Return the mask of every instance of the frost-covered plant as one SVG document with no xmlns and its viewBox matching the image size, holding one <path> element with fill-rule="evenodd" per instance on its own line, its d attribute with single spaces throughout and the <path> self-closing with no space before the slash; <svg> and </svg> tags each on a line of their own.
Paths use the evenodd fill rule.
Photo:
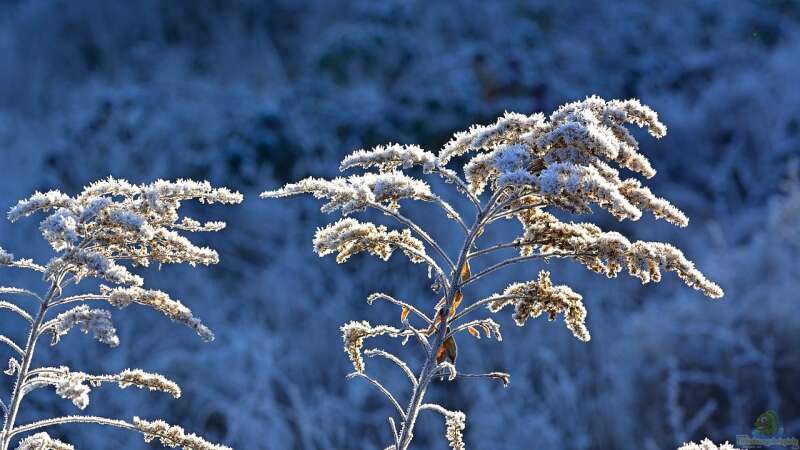
<svg viewBox="0 0 800 450">
<path fill-rule="evenodd" d="M 17 435 L 36 432 L 19 442 L 17 449 L 73 449 L 71 445 L 50 438 L 44 429 L 66 423 L 93 423 L 141 432 L 147 442 L 157 438 L 166 446 L 197 450 L 221 450 L 229 448 L 210 443 L 193 434 L 185 434 L 182 429 L 159 420 L 149 421 L 135 417 L 131 422 L 89 415 L 75 415 L 49 418 L 24 424 L 16 423 L 24 397 L 35 389 L 52 387 L 59 396 L 70 401 L 81 410 L 87 407 L 92 388 L 108 382 L 123 388 L 131 386 L 166 393 L 177 398 L 182 394 L 177 384 L 161 375 L 128 369 L 117 374 L 92 375 L 61 366 L 31 367 L 36 346 L 43 334 L 51 334 L 53 346 L 74 327 L 113 348 L 120 345 L 110 310 L 90 307 L 87 302 L 101 301 L 120 309 L 134 303 L 150 307 L 193 330 L 205 341 L 213 340 L 213 334 L 187 307 L 164 292 L 143 288 L 144 279 L 129 270 L 129 266 L 148 266 L 152 264 L 185 263 L 210 265 L 218 262 L 218 255 L 213 249 L 197 246 L 179 232 L 219 231 L 225 227 L 225 222 L 200 222 L 187 217 L 180 218 L 178 211 L 183 201 L 195 199 L 202 203 L 236 204 L 242 201 L 242 195 L 224 188 L 213 188 L 209 183 L 184 180 L 173 182 L 159 180 L 151 184 L 133 185 L 124 180 L 110 178 L 89 185 L 77 196 L 71 197 L 56 190 L 32 195 L 9 210 L 8 219 L 13 222 L 39 212 L 47 213 L 39 228 L 57 255 L 44 266 L 30 260 L 18 259 L 0 247 L 0 265 L 40 272 L 43 280 L 49 287 L 44 294 L 15 287 L 0 287 L 0 293 L 33 300 L 37 306 L 34 313 L 16 303 L 0 300 L 0 308 L 13 312 L 30 324 L 27 342 L 21 346 L 9 337 L 0 334 L 0 340 L 17 354 L 9 360 L 6 375 L 16 377 L 9 403 L 1 402 L 5 422 L 0 433 L 0 450 L 6 450 Z M 101 280 L 100 293 L 66 293 L 89 276 Z"/>
<path fill-rule="evenodd" d="M 396 249 L 402 252 L 414 263 L 427 264 L 437 301 L 417 305 L 377 292 L 368 301 L 384 300 L 399 307 L 401 327 L 352 320 L 341 328 L 345 349 L 356 370 L 349 376 L 364 378 L 380 390 L 397 410 L 400 426 L 390 417 L 393 450 L 408 449 L 420 410 L 440 412 L 446 420 L 446 438 L 453 449 L 464 449 L 465 414 L 423 401 L 430 384 L 436 379 L 481 377 L 509 383 L 510 375 L 500 372 L 473 374 L 456 370 L 457 348 L 455 338 L 465 331 L 478 339 L 482 334 L 502 340 L 498 324 L 489 317 L 467 320 L 468 316 L 481 310 L 496 313 L 513 306 L 513 317 L 518 326 L 544 314 L 552 321 L 561 313 L 568 329 L 580 340 L 590 340 L 582 297 L 567 286 L 553 284 L 549 272 L 541 271 L 535 281 L 511 284 L 504 291 L 481 300 L 465 302 L 466 287 L 504 267 L 518 263 L 551 258 L 570 258 L 592 270 L 612 278 L 624 269 L 644 283 L 660 281 L 662 270 L 674 272 L 688 285 L 715 299 L 723 295 L 721 288 L 704 277 L 678 248 L 659 242 L 631 241 L 618 232 L 604 231 L 594 224 L 563 221 L 550 210 L 584 215 L 598 206 L 619 220 L 638 220 L 645 209 L 675 225 L 686 226 L 689 221 L 680 210 L 656 196 L 636 178 L 625 178 L 611 163 L 649 178 L 656 174 L 625 125 L 636 124 L 658 139 L 667 132 L 654 111 L 635 100 L 607 101 L 593 97 L 565 105 L 549 116 L 507 113 L 494 123 L 458 133 L 435 155 L 416 146 L 395 144 L 357 151 L 341 161 L 340 170 L 358 167 L 375 171 L 332 180 L 308 178 L 262 194 L 265 199 L 307 193 L 327 200 L 322 212 L 340 211 L 344 217 L 371 208 L 391 217 L 406 227 L 399 231 L 346 217 L 317 231 L 313 245 L 320 256 L 335 253 L 340 263 L 363 251 L 387 261 Z M 416 375 L 404 360 L 382 349 L 363 350 L 363 356 L 387 358 L 401 368 L 411 383 L 410 398 L 405 408 L 381 382 L 366 374 L 362 351 L 365 339 L 380 336 L 419 340 L 425 361 Z M 465 235 L 459 252 L 452 256 L 433 237 L 400 211 L 400 200 L 418 200 L 437 204 Z M 470 225 L 425 183 L 403 172 L 420 165 L 424 174 L 437 174 L 453 185 L 473 204 L 476 216 Z M 495 222 L 515 218 L 522 224 L 522 232 L 510 241 L 479 248 L 477 239 Z M 515 248 L 520 254 L 475 270 L 482 258 Z M 455 158 L 474 152 L 478 153 L 463 165 L 464 178 L 446 166 Z"/>
</svg>

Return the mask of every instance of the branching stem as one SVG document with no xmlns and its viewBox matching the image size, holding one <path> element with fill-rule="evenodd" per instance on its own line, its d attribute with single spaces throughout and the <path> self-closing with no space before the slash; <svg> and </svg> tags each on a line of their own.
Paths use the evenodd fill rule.
<svg viewBox="0 0 800 450">
<path fill-rule="evenodd" d="M 63 274 L 57 274 L 55 277 L 47 294 L 44 298 L 32 323 L 25 348 L 21 355 L 22 359 L 16 374 L 16 379 L 8 408 L 8 412 L 5 417 L 0 440 L 0 450 L 7 450 L 10 443 L 11 437 L 15 434 L 14 430 L 14 426 L 24 392 L 23 386 L 32 362 L 36 344 L 39 334 L 39 329 L 42 324 L 50 302 L 59 290 L 59 283 L 61 282 Z"/>
<path fill-rule="evenodd" d="M 398 300 L 387 294 L 381 293 L 373 293 L 368 299 L 368 303 L 371 304 L 376 300 L 382 299 L 390 302 L 399 306 L 404 307 L 425 321 L 429 326 L 433 321 L 426 315 L 418 309 L 409 303 Z"/>
<path fill-rule="evenodd" d="M 558 258 L 589 256 L 595 255 L 592 253 L 551 253 L 549 254 L 539 254 L 510 258 L 487 268 L 473 275 L 468 279 L 457 285 L 458 290 L 459 289 L 489 274 L 506 266 L 523 262 L 535 259 Z"/>
<path fill-rule="evenodd" d="M 382 392 L 397 410 L 401 417 L 401 418 L 405 418 L 405 413 L 400 405 L 394 397 L 381 383 L 365 374 L 362 372 L 354 372 L 348 375 L 348 377 L 351 378 L 359 377 L 367 380 Z"/>
<path fill-rule="evenodd" d="M 400 213 L 378 203 L 372 203 L 371 206 L 394 218 L 408 227 L 427 243 L 447 262 L 450 269 L 454 270 L 455 267 L 452 261 L 447 254 L 434 239 L 417 224 Z"/>
<path fill-rule="evenodd" d="M 401 428 L 397 450 L 407 450 L 413 437 L 413 431 L 425 394 L 437 368 L 436 355 L 438 350 L 442 345 L 446 336 L 448 320 L 443 320 L 437 327 L 433 343 L 417 379 L 419 384 L 413 389 L 410 401 L 405 413 Z M 505 189 L 498 189 L 490 199 L 487 204 L 478 214 L 464 241 L 451 277 L 450 286 L 456 287 L 460 280 L 462 270 L 467 262 L 467 255 L 479 233 L 490 216 L 495 204 Z M 458 290 L 454 288 L 448 291 L 445 301 L 444 310 L 449 311 L 453 303 Z"/>
</svg>

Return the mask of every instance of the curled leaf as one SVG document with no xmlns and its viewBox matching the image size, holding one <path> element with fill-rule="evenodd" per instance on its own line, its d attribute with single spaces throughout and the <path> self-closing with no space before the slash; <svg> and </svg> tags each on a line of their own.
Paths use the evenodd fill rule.
<svg viewBox="0 0 800 450">
<path fill-rule="evenodd" d="M 492 372 L 488 374 L 488 378 L 496 379 L 502 382 L 503 386 L 503 387 L 507 387 L 510 383 L 510 376 L 508 373 L 500 372 Z"/>
<path fill-rule="evenodd" d="M 437 350 L 436 357 L 437 363 L 440 364 L 446 360 L 450 362 L 451 364 L 455 364 L 457 356 L 457 345 L 455 339 L 450 335 L 443 343 L 441 347 Z"/>
<path fill-rule="evenodd" d="M 450 308 L 449 315 L 448 317 L 453 317 L 455 314 L 457 309 L 460 305 L 463 299 L 463 295 L 460 289 L 455 293 L 452 304 Z"/>
</svg>

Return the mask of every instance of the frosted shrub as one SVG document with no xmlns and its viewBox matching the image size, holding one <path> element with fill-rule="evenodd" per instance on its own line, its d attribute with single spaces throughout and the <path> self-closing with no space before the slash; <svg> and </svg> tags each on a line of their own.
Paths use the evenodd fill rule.
<svg viewBox="0 0 800 450">
<path fill-rule="evenodd" d="M 667 132 L 654 111 L 634 100 L 608 102 L 594 97 L 565 105 L 549 116 L 507 113 L 493 124 L 473 127 L 457 134 L 436 155 L 413 145 L 390 145 L 357 151 L 341 161 L 340 170 L 360 168 L 374 171 L 331 180 L 310 178 L 261 194 L 266 198 L 308 193 L 327 200 L 322 212 L 339 212 L 345 217 L 317 231 L 313 247 L 320 256 L 335 253 L 340 264 L 356 253 L 367 252 L 387 261 L 399 249 L 411 262 L 427 265 L 434 295 L 428 303 L 414 304 L 381 292 L 369 296 L 368 302 L 385 301 L 400 309 L 400 325 L 373 325 L 366 321 L 352 321 L 341 327 L 345 349 L 355 369 L 350 378 L 363 378 L 374 386 L 392 403 L 397 415 L 388 419 L 391 430 L 391 450 L 408 449 L 420 410 L 439 412 L 445 419 L 447 441 L 453 449 L 464 449 L 465 414 L 425 401 L 426 392 L 435 379 L 451 381 L 467 377 L 494 379 L 507 386 L 511 377 L 503 372 L 469 373 L 457 366 L 457 338 L 466 332 L 474 338 L 491 337 L 501 342 L 500 326 L 490 317 L 471 318 L 477 312 L 499 313 L 508 308 L 519 327 L 543 314 L 551 321 L 561 314 L 568 329 L 582 342 L 590 339 L 582 296 L 567 286 L 555 284 L 549 272 L 541 271 L 536 280 L 511 284 L 503 292 L 472 302 L 466 288 L 509 265 L 553 258 L 568 258 L 610 278 L 625 270 L 645 283 L 660 281 L 663 271 L 675 272 L 687 285 L 714 299 L 723 296 L 721 288 L 704 277 L 677 247 L 658 242 L 632 241 L 620 233 L 605 231 L 593 224 L 560 220 L 551 210 L 585 215 L 598 206 L 619 220 L 638 220 L 646 209 L 659 218 L 681 227 L 688 225 L 688 217 L 664 199 L 657 197 L 636 178 L 625 178 L 614 165 L 649 178 L 656 172 L 638 149 L 638 143 L 624 125 L 633 124 L 646 128 L 657 139 Z M 437 240 L 401 212 L 400 201 L 413 200 L 435 203 L 465 236 L 457 254 L 448 253 Z M 391 391 L 366 372 L 363 356 L 387 358 L 403 371 L 411 384 L 409 397 L 404 408 Z M 404 172 L 419 165 L 425 175 L 437 175 L 455 186 L 474 206 L 474 219 L 469 223 L 426 184 Z M 382 349 L 363 349 L 366 340 L 380 336 L 418 341 L 425 362 L 415 373 L 403 359 Z M 478 240 L 488 226 L 505 219 L 518 219 L 522 231 L 508 241 L 480 247 Z M 405 228 L 393 230 L 348 216 L 369 209 L 377 210 L 399 222 Z M 477 152 L 462 166 L 463 176 L 447 167 L 454 159 Z M 492 265 L 481 261 L 490 255 L 500 255 L 512 249 L 519 253 Z"/>
<path fill-rule="evenodd" d="M 23 346 L 8 336 L 0 335 L 0 340 L 14 351 L 5 373 L 16 379 L 9 403 L 1 402 L 4 424 L 0 436 L 0 450 L 7 450 L 12 441 L 21 435 L 36 432 L 19 441 L 17 449 L 73 449 L 70 445 L 51 438 L 44 430 L 53 426 L 70 423 L 93 423 L 141 432 L 147 442 L 157 439 L 166 446 L 195 450 L 222 450 L 228 447 L 209 443 L 194 434 L 185 434 L 182 429 L 159 420 L 150 421 L 134 417 L 131 422 L 103 417 L 84 415 L 55 417 L 24 424 L 15 423 L 24 398 L 32 390 L 52 387 L 57 395 L 70 401 L 81 411 L 89 405 L 91 389 L 104 384 L 115 384 L 122 388 L 131 386 L 180 397 L 181 391 L 177 384 L 160 375 L 129 369 L 116 374 L 92 375 L 61 366 L 31 367 L 37 344 L 43 335 L 49 334 L 53 346 L 74 327 L 113 348 L 120 344 L 109 309 L 91 307 L 88 303 L 101 302 L 120 309 L 135 303 L 155 309 L 174 321 L 190 328 L 206 341 L 213 340 L 213 334 L 187 307 L 164 292 L 144 288 L 144 279 L 130 271 L 130 266 L 147 266 L 151 264 L 185 263 L 210 265 L 218 262 L 218 255 L 213 249 L 196 246 L 179 232 L 219 231 L 226 225 L 222 222 L 201 223 L 188 217 L 180 218 L 178 212 L 183 201 L 195 199 L 203 203 L 235 204 L 242 201 L 241 194 L 190 180 L 171 182 L 160 180 L 148 185 L 132 185 L 125 181 L 110 178 L 88 185 L 79 196 L 71 197 L 56 191 L 37 193 L 10 209 L 7 217 L 13 222 L 41 211 L 48 214 L 40 223 L 40 231 L 57 254 L 44 266 L 30 260 L 20 259 L 0 248 L 0 265 L 39 272 L 48 288 L 45 294 L 13 287 L 0 287 L 0 292 L 14 298 L 29 300 L 36 305 L 32 314 L 23 302 L 0 301 L 0 307 L 17 315 L 31 325 L 27 340 Z M 70 292 L 88 277 L 99 279 L 102 283 L 97 293 Z"/>
</svg>

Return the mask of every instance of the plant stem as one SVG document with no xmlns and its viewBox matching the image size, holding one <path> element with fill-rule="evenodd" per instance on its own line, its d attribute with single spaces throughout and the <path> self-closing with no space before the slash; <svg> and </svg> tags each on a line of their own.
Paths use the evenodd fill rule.
<svg viewBox="0 0 800 450">
<path fill-rule="evenodd" d="M 47 294 L 40 305 L 39 309 L 32 323 L 24 351 L 23 358 L 17 371 L 17 376 L 8 409 L 8 413 L 5 419 L 0 439 L 0 450 L 8 450 L 11 441 L 12 433 L 23 395 L 22 388 L 31 365 L 40 328 L 44 320 L 45 315 L 49 307 L 49 302 L 54 298 L 59 286 L 60 275 L 55 277 Z"/>
<path fill-rule="evenodd" d="M 418 385 L 413 389 L 410 402 L 404 416 L 398 441 L 400 446 L 395 450 L 407 450 L 413 438 L 413 429 L 429 384 L 432 380 L 437 367 L 436 356 L 437 351 L 441 346 L 445 339 L 449 320 L 445 319 L 439 324 L 436 333 L 435 338 L 418 377 Z M 467 261 L 467 255 L 479 231 L 483 226 L 499 196 L 499 191 L 490 200 L 485 208 L 481 209 L 463 244 L 453 271 L 449 285 L 454 287 L 459 284 L 462 270 Z M 447 294 L 444 311 L 449 311 L 458 289 L 452 288 Z"/>
</svg>

